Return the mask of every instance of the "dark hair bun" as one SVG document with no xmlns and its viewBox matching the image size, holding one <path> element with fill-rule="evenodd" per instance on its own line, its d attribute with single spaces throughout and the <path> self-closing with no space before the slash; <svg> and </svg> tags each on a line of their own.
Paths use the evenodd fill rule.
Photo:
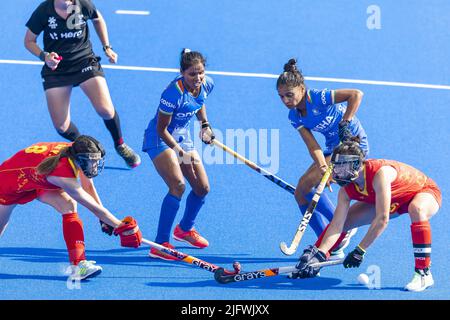
<svg viewBox="0 0 450 320">
<path fill-rule="evenodd" d="M 284 66 L 284 71 L 286 72 L 290 72 L 294 73 L 298 71 L 297 64 L 297 60 L 295 58 L 291 58 Z"/>
<path fill-rule="evenodd" d="M 182 52 L 181 53 L 182 56 L 187 53 L 190 53 L 191 51 L 191 49 L 187 48 L 183 48 Z"/>
</svg>

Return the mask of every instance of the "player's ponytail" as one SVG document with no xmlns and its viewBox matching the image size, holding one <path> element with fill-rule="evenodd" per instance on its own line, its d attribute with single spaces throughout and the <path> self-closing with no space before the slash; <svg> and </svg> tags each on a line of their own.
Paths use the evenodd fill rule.
<svg viewBox="0 0 450 320">
<path fill-rule="evenodd" d="M 293 87 L 304 86 L 304 78 L 302 74 L 301 70 L 298 69 L 297 65 L 297 61 L 295 58 L 291 58 L 284 66 L 284 71 L 279 77 L 276 85 L 277 89 L 281 86 Z"/>
<path fill-rule="evenodd" d="M 192 66 L 197 64 L 200 63 L 204 66 L 206 66 L 206 60 L 204 56 L 199 52 L 195 51 L 191 51 L 190 49 L 186 48 L 184 48 L 181 53 L 180 56 L 180 71 L 183 72 Z"/>
<path fill-rule="evenodd" d="M 57 166 L 61 158 L 66 157 L 70 157 L 71 155 L 70 150 L 70 146 L 69 146 L 62 148 L 60 152 L 57 155 L 49 157 L 45 159 L 37 166 L 36 171 L 38 175 L 47 175 L 51 173 Z"/>
</svg>

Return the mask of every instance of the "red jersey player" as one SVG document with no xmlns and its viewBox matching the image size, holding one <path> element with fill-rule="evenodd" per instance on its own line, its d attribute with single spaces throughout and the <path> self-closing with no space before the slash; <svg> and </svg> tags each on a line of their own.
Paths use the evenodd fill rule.
<svg viewBox="0 0 450 320">
<path fill-rule="evenodd" d="M 434 181 L 418 170 L 406 164 L 391 160 L 372 159 L 364 160 L 364 155 L 357 142 L 349 141 L 340 145 L 334 150 L 331 161 L 333 165 L 333 178 L 341 187 L 338 196 L 338 203 L 332 221 L 316 242 L 315 246 L 309 246 L 304 252 L 297 265 L 298 271 L 293 274 L 294 278 L 314 277 L 319 272 L 319 268 L 310 267 L 313 263 L 325 261 L 329 255 L 330 251 L 339 244 L 347 230 L 364 225 L 370 225 L 366 234 L 357 247 L 344 259 L 344 268 L 359 267 L 368 248 L 385 229 L 389 220 L 403 214 L 408 213 L 412 222 L 411 230 L 415 262 L 415 273 L 411 282 L 406 285 L 405 290 L 412 291 L 421 291 L 435 284 L 430 271 L 431 259 L 431 228 L 428 220 L 439 210 L 441 203 L 441 192 Z M 358 201 L 350 206 L 351 199 Z"/>
<path fill-rule="evenodd" d="M 123 221 L 119 220 L 102 205 L 91 178 L 97 176 L 103 167 L 105 151 L 97 140 L 88 136 L 80 136 L 72 143 L 57 142 L 53 143 L 37 143 L 18 152 L 0 165 L 0 236 L 4 233 L 13 210 L 17 204 L 25 204 L 36 199 L 51 206 L 62 214 L 63 234 L 67 247 L 72 270 L 69 277 L 74 280 L 82 280 L 99 274 L 103 269 L 94 262 L 86 260 L 83 228 L 82 223 L 77 214 L 77 201 L 91 211 L 102 221 L 113 228 L 116 235 L 120 235 L 122 247 L 139 247 L 142 237 L 136 222 L 132 217 L 126 217 Z"/>
</svg>

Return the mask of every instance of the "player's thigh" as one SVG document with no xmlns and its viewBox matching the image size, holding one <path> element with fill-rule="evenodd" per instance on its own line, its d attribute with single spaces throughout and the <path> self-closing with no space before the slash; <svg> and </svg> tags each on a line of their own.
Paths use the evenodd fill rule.
<svg viewBox="0 0 450 320">
<path fill-rule="evenodd" d="M 376 214 L 375 205 L 358 201 L 352 205 L 349 209 L 346 221 L 344 226 L 344 230 L 350 230 L 354 228 L 363 226 L 371 224 Z"/>
<path fill-rule="evenodd" d="M 107 83 L 105 78 L 101 76 L 96 76 L 87 80 L 80 84 L 80 87 L 89 99 L 91 103 L 94 107 L 96 111 L 102 118 L 106 119 L 110 119 L 114 117 L 115 110 L 112 101 Z"/>
<path fill-rule="evenodd" d="M 158 173 L 163 179 L 170 189 L 178 192 L 176 194 L 183 193 L 185 188 L 185 184 L 182 171 L 177 157 L 175 151 L 169 148 L 164 150 L 157 156 L 152 160 L 155 167 Z"/>
<path fill-rule="evenodd" d="M 433 216 L 437 213 L 439 209 L 439 205 L 438 203 L 432 194 L 423 192 L 425 193 L 419 193 L 415 195 L 413 199 L 408 206 L 408 212 L 410 216 L 412 222 L 425 221 L 429 220 Z"/>
<path fill-rule="evenodd" d="M 65 86 L 63 87 L 58 87 L 47 89 L 45 93 L 47 101 L 48 110 L 50 114 L 52 121 L 54 125 L 57 129 L 68 129 L 66 128 L 62 128 L 64 125 L 70 123 L 70 112 L 69 114 L 70 106 L 70 98 L 72 90 L 72 86 Z"/>
<path fill-rule="evenodd" d="M 209 180 L 203 164 L 199 155 L 197 151 L 194 150 L 189 152 L 189 155 L 195 160 L 191 163 L 183 163 L 180 165 L 184 176 L 185 176 L 195 193 L 199 196 L 204 196 L 208 193 L 210 189 Z"/>
<path fill-rule="evenodd" d="M 38 196 L 38 200 L 46 204 L 51 206 L 61 214 L 72 213 L 77 211 L 77 202 L 71 197 L 63 190 L 59 189 L 60 190 L 50 190 L 42 193 Z"/>
<path fill-rule="evenodd" d="M 322 174 L 320 169 L 316 164 L 315 162 L 311 164 L 311 165 L 305 172 L 300 179 L 298 185 L 301 188 L 305 188 L 301 186 L 305 186 L 308 189 L 314 187 L 318 185 L 322 177 Z M 330 162 L 331 156 L 326 156 L 325 159 L 328 165 Z"/>
<path fill-rule="evenodd" d="M 2 235 L 7 226 L 11 215 L 16 205 L 0 205 L 0 236 Z"/>
</svg>

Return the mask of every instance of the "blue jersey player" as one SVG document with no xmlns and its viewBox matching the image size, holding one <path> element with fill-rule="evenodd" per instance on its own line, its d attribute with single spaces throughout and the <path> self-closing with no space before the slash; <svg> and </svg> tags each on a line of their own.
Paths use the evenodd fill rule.
<svg viewBox="0 0 450 320">
<path fill-rule="evenodd" d="M 185 188 L 185 177 L 193 189 L 187 197 L 184 215 L 180 222 L 175 228 L 173 235 L 175 240 L 186 242 L 197 248 L 203 248 L 209 245 L 208 241 L 199 234 L 193 226 L 197 215 L 205 201 L 205 197 L 209 191 L 209 182 L 205 169 L 190 137 L 189 127 L 191 120 L 194 116 L 202 123 L 200 135 L 203 142 L 210 144 L 215 137 L 207 119 L 205 102 L 214 87 L 213 80 L 205 75 L 205 59 L 201 53 L 184 49 L 181 54 L 180 63 L 180 75 L 173 80 L 166 88 L 162 94 L 156 114 L 149 123 L 144 135 L 143 150 L 148 153 L 155 167 L 169 188 L 168 192 L 164 198 L 161 208 L 157 234 L 155 241 L 169 248 L 173 248 L 169 241 L 170 234 Z M 176 260 L 176 258 L 152 247 L 149 256 L 166 260 Z"/>
<path fill-rule="evenodd" d="M 367 156 L 369 149 L 368 140 L 365 132 L 355 114 L 359 107 L 362 99 L 363 93 L 359 90 L 354 89 L 324 90 L 309 89 L 305 87 L 303 75 L 297 67 L 296 59 L 291 59 L 284 65 L 284 71 L 277 80 L 277 91 L 282 101 L 289 110 L 289 120 L 293 127 L 297 130 L 304 141 L 314 162 L 301 177 L 296 188 L 295 195 L 296 200 L 303 214 L 304 214 L 314 193 L 314 189 L 318 184 L 327 168 L 334 148 L 339 145 L 341 141 L 347 140 L 352 136 L 358 136 L 360 140 L 360 146 Z M 315 212 L 310 220 L 310 224 L 317 235 L 321 234 L 327 224 L 326 220 L 331 221 L 335 207 L 324 192 L 317 205 Z M 325 138 L 325 150 L 321 148 L 311 131 L 321 133 Z M 344 255 L 342 250 L 349 241 L 342 241 L 343 245 L 334 253 L 340 257 Z M 353 230 L 348 233 L 348 240 L 357 230 Z"/>
</svg>

